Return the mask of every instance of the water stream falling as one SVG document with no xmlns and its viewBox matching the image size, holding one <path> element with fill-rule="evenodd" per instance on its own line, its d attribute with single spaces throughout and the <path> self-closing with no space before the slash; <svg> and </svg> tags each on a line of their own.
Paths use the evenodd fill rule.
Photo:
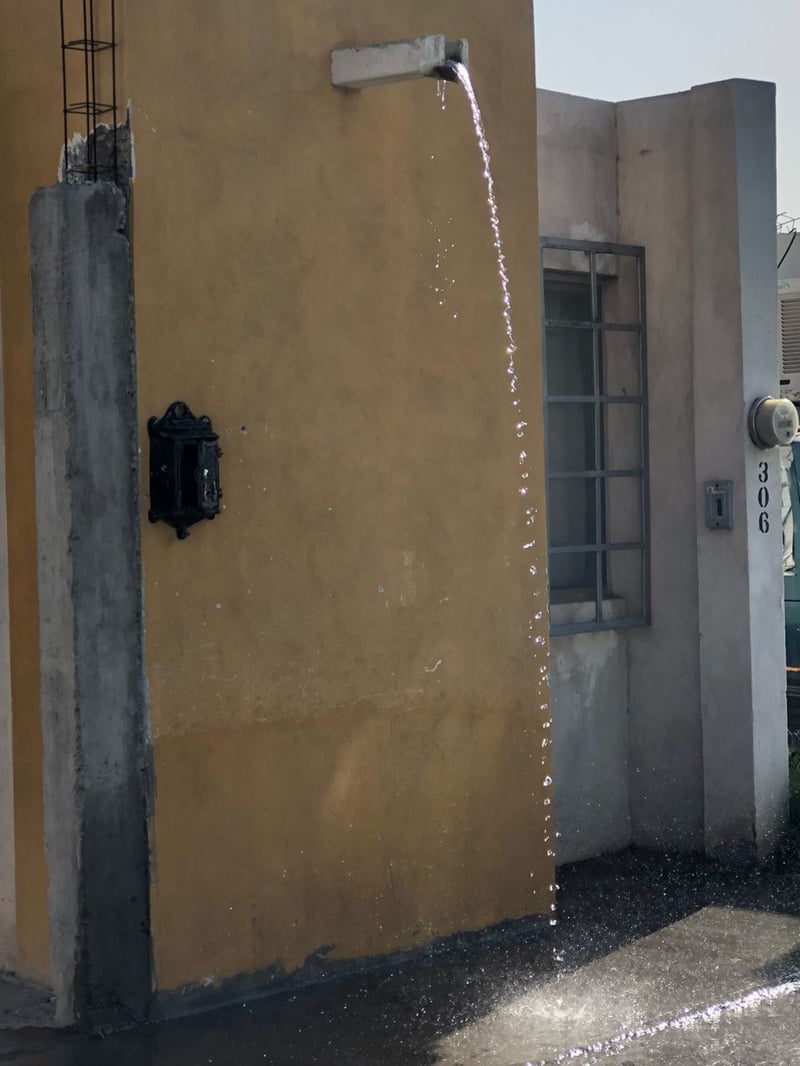
<svg viewBox="0 0 800 1066">
<path fill-rule="evenodd" d="M 536 541 L 532 531 L 535 520 L 535 510 L 529 501 L 529 474 L 527 468 L 528 454 L 525 447 L 525 430 L 528 424 L 522 411 L 516 362 L 517 345 L 513 325 L 509 275 L 504 250 L 492 171 L 490 150 L 480 107 L 468 68 L 459 62 L 449 63 L 467 95 L 483 164 L 490 218 L 502 297 L 502 314 L 506 338 L 506 368 L 514 413 L 516 438 L 520 441 L 518 459 L 520 467 L 518 493 L 524 504 L 526 535 L 522 550 L 529 551 L 535 547 Z M 548 731 L 542 743 L 542 768 L 547 765 L 545 750 L 551 743 L 549 731 L 551 725 L 549 699 L 541 699 L 540 708 L 545 717 L 545 727 Z M 543 611 L 537 611 L 534 618 L 529 621 L 528 639 L 537 645 L 544 646 L 545 638 L 535 632 L 543 617 Z M 548 857 L 554 858 L 555 852 L 552 826 L 552 814 L 548 811 L 545 816 L 545 841 Z M 540 699 L 548 677 L 548 667 L 544 663 L 539 670 L 539 683 Z M 542 781 L 549 793 L 544 802 L 547 807 L 552 807 L 549 791 L 553 783 L 548 774 Z M 532 578 L 538 572 L 534 563 L 528 569 Z M 444 107 L 444 82 L 440 99 Z M 555 904 L 551 903 L 551 911 L 555 911 Z"/>
<path fill-rule="evenodd" d="M 520 404 L 515 359 L 517 348 L 513 327 L 509 277 L 505 257 L 491 165 L 491 157 L 481 111 L 468 69 L 463 64 L 454 63 L 454 69 L 467 95 L 484 167 L 491 226 L 497 258 L 498 270 L 502 293 L 502 312 L 507 342 L 506 353 L 508 358 L 507 371 L 509 376 L 514 408 L 519 413 Z M 522 441 L 527 423 L 520 417 L 517 426 L 517 437 Z M 527 496 L 527 485 L 519 489 L 522 496 Z M 532 519 L 534 513 L 530 509 L 526 511 L 526 518 Z M 526 456 L 522 451 L 521 458 Z"/>
</svg>

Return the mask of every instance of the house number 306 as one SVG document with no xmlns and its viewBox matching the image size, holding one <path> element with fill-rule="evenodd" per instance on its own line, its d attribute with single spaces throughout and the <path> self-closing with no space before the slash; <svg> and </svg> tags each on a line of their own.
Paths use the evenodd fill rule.
<svg viewBox="0 0 800 1066">
<path fill-rule="evenodd" d="M 760 483 L 757 496 L 757 500 L 760 510 L 758 521 L 759 531 L 764 534 L 768 533 L 770 527 L 767 509 L 769 502 L 769 490 L 767 485 L 769 477 L 769 465 L 767 461 L 761 461 L 759 464 L 759 474 L 758 479 Z"/>
</svg>

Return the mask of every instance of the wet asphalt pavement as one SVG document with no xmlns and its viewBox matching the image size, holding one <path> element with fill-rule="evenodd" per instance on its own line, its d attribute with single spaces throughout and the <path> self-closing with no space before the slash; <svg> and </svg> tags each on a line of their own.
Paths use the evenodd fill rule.
<svg viewBox="0 0 800 1066">
<path fill-rule="evenodd" d="M 397 969 L 249 1002 L 196 1016 L 99 1038 L 39 1029 L 0 1032 L 0 1062 L 37 1066 L 227 1066 L 319 1064 L 350 1066 L 458 1066 L 574 1063 L 578 1066 L 613 1063 L 619 1066 L 800 1066 L 800 869 L 736 871 L 689 859 L 632 852 L 560 869 L 558 923 L 529 936 L 406 963 Z"/>
</svg>

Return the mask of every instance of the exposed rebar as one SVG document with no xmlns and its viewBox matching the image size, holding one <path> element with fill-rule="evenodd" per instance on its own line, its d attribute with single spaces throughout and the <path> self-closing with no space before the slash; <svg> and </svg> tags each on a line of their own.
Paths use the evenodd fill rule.
<svg viewBox="0 0 800 1066">
<path fill-rule="evenodd" d="M 100 179 L 119 181 L 119 167 L 117 133 L 116 24 L 115 0 L 105 0 L 108 5 L 110 24 L 110 36 L 102 39 L 97 33 L 98 19 L 95 5 L 103 0 L 60 0 L 60 18 L 62 62 L 63 130 L 63 167 L 62 180 L 96 181 Z M 77 101 L 71 93 L 68 52 L 83 53 L 82 96 Z M 100 53 L 110 52 L 111 78 L 111 103 L 98 99 Z M 81 154 L 76 150 L 70 150 L 70 114 L 84 118 L 82 135 L 85 139 Z M 101 159 L 98 142 L 99 120 L 100 116 L 107 116 L 106 121 L 113 132 L 109 159 L 107 152 Z M 81 35 L 70 39 L 66 29 L 68 19 L 64 9 L 70 4 L 75 16 L 70 25 L 81 19 Z"/>
</svg>

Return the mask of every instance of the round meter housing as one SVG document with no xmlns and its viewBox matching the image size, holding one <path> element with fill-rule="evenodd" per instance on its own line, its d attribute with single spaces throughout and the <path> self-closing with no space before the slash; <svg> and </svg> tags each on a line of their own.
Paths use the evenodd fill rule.
<svg viewBox="0 0 800 1066">
<path fill-rule="evenodd" d="M 758 448 L 767 449 L 790 444 L 797 435 L 800 421 L 796 407 L 790 400 L 767 396 L 755 401 L 750 410 L 748 421 L 748 427 L 752 441 Z"/>
</svg>

